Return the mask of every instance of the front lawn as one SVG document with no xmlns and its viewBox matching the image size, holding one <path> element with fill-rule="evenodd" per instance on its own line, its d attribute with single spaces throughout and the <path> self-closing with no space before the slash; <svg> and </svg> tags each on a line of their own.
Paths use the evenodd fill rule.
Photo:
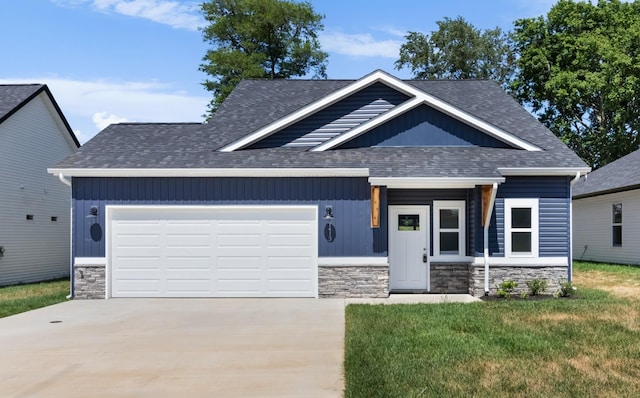
<svg viewBox="0 0 640 398">
<path fill-rule="evenodd" d="M 345 397 L 434 397 L 453 396 L 506 397 L 518 396 L 539 397 L 562 396 L 640 396 L 640 300 L 631 299 L 624 295 L 591 288 L 580 281 L 597 271 L 601 284 L 613 278 L 618 287 L 640 283 L 640 268 L 609 269 L 605 266 L 581 263 L 575 266 L 574 281 L 578 287 L 576 299 L 553 299 L 541 301 L 497 301 L 469 304 L 413 305 L 349 305 L 346 310 Z"/>
<path fill-rule="evenodd" d="M 36 283 L 19 285 L 4 287 L 0 287 L 0 318 L 31 310 L 65 301 L 69 291 L 70 283 L 68 277 L 63 280 L 58 280 Z"/>
</svg>

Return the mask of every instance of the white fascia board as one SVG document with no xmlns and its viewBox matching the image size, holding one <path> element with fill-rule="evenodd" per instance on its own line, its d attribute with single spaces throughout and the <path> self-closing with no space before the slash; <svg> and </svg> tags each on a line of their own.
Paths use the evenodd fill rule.
<svg viewBox="0 0 640 398">
<path fill-rule="evenodd" d="M 542 167 L 538 168 L 534 167 L 526 168 L 520 168 L 500 167 L 496 169 L 503 176 L 575 176 L 577 172 L 582 175 L 586 174 L 592 169 L 589 167 L 575 167 L 559 168 L 547 167 L 549 168 Z"/>
<path fill-rule="evenodd" d="M 423 101 L 417 98 L 414 98 L 401 104 L 382 114 L 358 126 L 351 130 L 321 144 L 311 149 L 312 152 L 319 152 L 334 148 L 390 120 L 395 117 L 400 115 L 420 105 Z"/>
<path fill-rule="evenodd" d="M 135 168 L 108 168 L 106 169 L 90 168 L 60 169 L 52 168 L 48 168 L 48 173 L 55 175 L 62 174 L 67 177 L 369 177 L 369 168 L 199 168 L 177 168 L 173 169 Z"/>
<path fill-rule="evenodd" d="M 310 104 L 294 112 L 283 118 L 277 120 L 251 134 L 220 149 L 221 152 L 231 152 L 242 148 L 252 144 L 314 113 L 331 105 L 352 94 L 377 82 L 383 82 L 410 95 L 415 95 L 418 91 L 379 69 L 378 70 L 350 84 L 345 87 Z M 402 83 L 402 88 L 398 87 L 398 82 Z"/>
<path fill-rule="evenodd" d="M 444 189 L 467 188 L 473 188 L 477 185 L 489 185 L 495 183 L 503 183 L 506 179 L 502 177 L 472 178 L 429 177 L 370 177 L 368 182 L 372 185 L 376 185 L 385 186 L 391 189 L 415 189 L 440 188 Z"/>
</svg>

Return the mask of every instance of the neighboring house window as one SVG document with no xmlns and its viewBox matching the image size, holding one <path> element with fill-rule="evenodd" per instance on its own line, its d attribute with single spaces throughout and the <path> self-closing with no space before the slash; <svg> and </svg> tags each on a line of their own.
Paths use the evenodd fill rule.
<svg viewBox="0 0 640 398">
<path fill-rule="evenodd" d="M 505 211 L 505 256 L 510 257 L 538 257 L 539 247 L 539 212 L 538 199 L 505 199 L 504 203 Z"/>
<path fill-rule="evenodd" d="M 614 247 L 618 247 L 622 246 L 622 203 L 612 204 L 612 244 Z"/>
<path fill-rule="evenodd" d="M 434 256 L 465 256 L 465 201 L 434 201 Z"/>
</svg>

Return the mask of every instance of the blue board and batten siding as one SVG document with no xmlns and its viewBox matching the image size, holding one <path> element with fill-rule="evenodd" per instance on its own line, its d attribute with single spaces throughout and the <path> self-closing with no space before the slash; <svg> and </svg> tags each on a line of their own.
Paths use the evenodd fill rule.
<svg viewBox="0 0 640 398">
<path fill-rule="evenodd" d="M 340 146 L 340 148 L 390 147 L 461 146 L 475 146 L 501 148 L 509 148 L 508 145 L 452 117 L 425 105 L 421 105 L 407 112 L 400 117 L 395 118 Z"/>
<path fill-rule="evenodd" d="M 98 242 L 91 237 L 91 225 L 96 222 L 104 229 L 105 223 L 105 205 L 317 205 L 319 209 L 319 256 L 387 256 L 387 233 L 386 190 L 382 190 L 380 197 L 381 201 L 380 228 L 370 228 L 370 186 L 366 178 L 165 178 L 109 178 L 75 177 L 72 182 L 74 222 L 74 257 L 105 257 L 104 230 Z M 322 218 L 327 205 L 332 205 L 335 217 L 332 223 L 335 227 L 335 241 L 329 242 L 323 237 L 326 221 Z M 98 219 L 87 218 L 91 206 L 98 206 Z"/>
<path fill-rule="evenodd" d="M 499 185 L 489 231 L 489 251 L 491 256 L 504 257 L 504 202 L 505 198 L 537 198 L 539 202 L 539 257 L 565 257 L 569 255 L 570 239 L 570 190 L 569 177 L 508 177 L 505 183 Z M 483 233 L 481 224 L 476 231 L 476 255 L 481 256 Z M 480 216 L 481 209 L 477 209 L 476 213 Z M 479 198 L 479 191 L 475 196 Z"/>
</svg>

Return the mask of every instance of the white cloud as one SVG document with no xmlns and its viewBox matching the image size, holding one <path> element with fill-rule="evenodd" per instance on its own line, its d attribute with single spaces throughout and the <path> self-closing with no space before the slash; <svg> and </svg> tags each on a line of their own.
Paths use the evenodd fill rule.
<svg viewBox="0 0 640 398">
<path fill-rule="evenodd" d="M 159 23 L 168 25 L 178 29 L 196 30 L 205 24 L 204 19 L 199 11 L 199 3 L 194 1 L 141 0 L 52 0 L 55 4 L 73 7 L 88 4 L 93 8 L 101 12 L 108 12 L 146 19 Z"/>
<path fill-rule="evenodd" d="M 399 54 L 399 49 L 403 42 L 399 40 L 376 40 L 370 33 L 356 34 L 349 34 L 333 31 L 335 32 L 326 32 L 320 34 L 320 39 L 323 50 L 339 54 L 363 57 L 372 57 L 397 58 Z"/>
<path fill-rule="evenodd" d="M 93 115 L 92 120 L 96 127 L 100 130 L 102 130 L 111 124 L 127 122 L 130 121 L 126 118 L 120 117 L 116 115 L 112 114 L 108 114 L 107 112 L 98 112 Z"/>
<path fill-rule="evenodd" d="M 54 97 L 68 121 L 80 141 L 84 142 L 95 135 L 107 123 L 126 121 L 151 122 L 203 122 L 203 115 L 211 98 L 203 92 L 202 96 L 184 93 L 181 89 L 174 89 L 172 85 L 155 82 L 117 82 L 101 80 L 86 81 L 44 76 L 32 76 L 22 78 L 0 79 L 0 84 L 44 83 L 48 85 Z"/>
</svg>

